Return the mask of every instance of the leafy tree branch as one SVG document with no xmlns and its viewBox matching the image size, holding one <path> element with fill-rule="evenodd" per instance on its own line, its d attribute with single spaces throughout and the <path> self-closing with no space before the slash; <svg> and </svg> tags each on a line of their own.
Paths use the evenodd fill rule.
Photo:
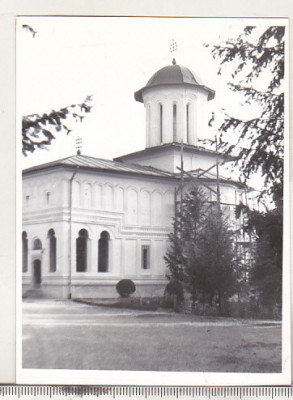
<svg viewBox="0 0 293 400">
<path fill-rule="evenodd" d="M 26 157 L 28 153 L 33 152 L 37 149 L 43 149 L 50 145 L 53 139 L 54 140 L 57 132 L 65 131 L 68 135 L 71 131 L 65 122 L 70 117 L 79 122 L 82 122 L 85 116 L 90 112 L 92 107 L 91 102 L 91 96 L 87 96 L 84 102 L 80 104 L 73 104 L 56 111 L 52 110 L 50 113 L 38 114 L 33 114 L 22 117 L 22 152 Z"/>
</svg>

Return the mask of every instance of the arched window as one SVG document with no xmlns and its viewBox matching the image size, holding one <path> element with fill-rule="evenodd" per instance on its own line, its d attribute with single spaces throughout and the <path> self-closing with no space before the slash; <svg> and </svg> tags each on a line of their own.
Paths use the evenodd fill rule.
<svg viewBox="0 0 293 400">
<path fill-rule="evenodd" d="M 82 228 L 79 232 L 79 236 L 76 240 L 76 271 L 79 272 L 85 272 L 87 269 L 87 250 L 88 234 L 87 230 L 83 229 Z"/>
<path fill-rule="evenodd" d="M 36 239 L 34 240 L 33 249 L 36 250 L 41 250 L 42 248 L 42 244 L 40 239 Z"/>
<path fill-rule="evenodd" d="M 147 147 L 151 146 L 151 116 L 152 118 L 151 107 L 149 103 L 147 106 L 146 112 L 146 116 L 147 132 Z"/>
<path fill-rule="evenodd" d="M 176 104 L 173 104 L 173 142 L 176 142 L 177 134 L 177 108 Z"/>
<path fill-rule="evenodd" d="M 22 234 L 22 268 L 23 272 L 27 272 L 28 270 L 28 245 L 27 232 L 23 231 Z"/>
<path fill-rule="evenodd" d="M 52 272 L 56 272 L 56 242 L 55 231 L 52 229 L 51 228 L 48 232 L 49 246 L 49 271 Z"/>
<path fill-rule="evenodd" d="M 107 231 L 103 231 L 100 236 L 100 238 L 98 242 L 98 272 L 108 272 L 109 256 L 109 241 L 110 237 L 108 232 Z"/>
<path fill-rule="evenodd" d="M 187 134 L 187 138 L 186 142 L 189 143 L 190 141 L 190 128 L 189 111 L 190 105 L 189 102 L 186 106 L 186 124 Z"/>
<path fill-rule="evenodd" d="M 159 108 L 160 116 L 160 143 L 163 143 L 163 107 L 161 103 L 159 106 L 160 110 Z"/>
</svg>

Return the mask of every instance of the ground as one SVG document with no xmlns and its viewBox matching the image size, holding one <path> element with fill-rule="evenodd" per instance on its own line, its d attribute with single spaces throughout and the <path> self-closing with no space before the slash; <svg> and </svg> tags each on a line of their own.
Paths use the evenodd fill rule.
<svg viewBox="0 0 293 400">
<path fill-rule="evenodd" d="M 148 312 L 87 305 L 68 301 L 59 301 L 34 299 L 23 301 L 23 368 L 96 369 L 175 371 L 238 372 L 281 372 L 281 323 L 274 321 L 257 321 L 228 318 L 203 317 L 179 314 L 165 311 Z"/>
</svg>

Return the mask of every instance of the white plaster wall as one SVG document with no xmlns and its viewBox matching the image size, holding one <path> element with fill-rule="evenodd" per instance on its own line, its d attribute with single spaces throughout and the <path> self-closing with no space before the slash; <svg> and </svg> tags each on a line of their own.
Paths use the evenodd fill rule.
<svg viewBox="0 0 293 400">
<path fill-rule="evenodd" d="M 174 172 L 174 149 L 164 149 L 164 152 L 157 152 L 143 156 L 139 155 L 138 158 L 133 157 L 130 162 L 146 166 L 151 166 L 155 168 L 163 170 L 163 171 Z"/>
<path fill-rule="evenodd" d="M 25 210 L 32 210 L 49 209 L 56 206 L 56 205 L 61 206 L 64 189 L 64 183 L 62 180 L 63 175 L 59 172 L 56 172 L 53 174 L 42 173 L 37 175 L 26 176 L 23 178 L 22 201 L 23 206 Z M 48 201 L 47 198 L 47 193 L 49 193 Z"/>
<path fill-rule="evenodd" d="M 73 288 L 83 284 L 89 279 L 103 282 L 109 278 L 114 285 L 123 276 L 132 278 L 159 275 L 164 279 L 165 273 L 165 266 L 162 258 L 163 248 L 158 249 L 159 245 L 164 245 L 170 230 L 174 208 L 174 183 L 161 180 L 131 176 L 108 174 L 102 174 L 80 171 L 76 175 L 73 182 L 72 227 L 71 242 L 69 238 L 70 227 L 69 198 L 71 171 L 53 172 L 48 171 L 37 173 L 24 179 L 24 189 L 23 230 L 27 231 L 29 256 L 28 271 L 24 277 L 26 284 L 30 284 L 32 280 L 32 260 L 37 257 L 42 261 L 42 285 L 51 285 L 53 293 L 57 293 L 56 285 L 68 285 L 70 273 L 70 254 L 71 256 L 71 279 Z M 76 272 L 76 240 L 81 229 L 86 229 L 89 235 L 88 244 L 87 272 Z M 98 240 L 103 229 L 110 233 L 109 252 L 109 271 L 105 273 L 98 272 Z M 55 234 L 57 241 L 57 272 L 49 273 L 49 261 L 47 232 L 51 228 L 55 230 Z M 141 246 L 146 243 L 150 244 L 152 261 L 148 270 L 143 270 L 141 263 Z M 33 190 L 41 187 L 43 182 L 47 182 L 45 190 L 49 190 L 57 196 L 53 204 L 46 204 L 46 199 L 39 195 L 40 191 Z M 39 238 L 42 242 L 43 251 L 32 251 L 33 238 Z M 29 207 L 25 207 L 25 194 L 30 196 Z M 59 187 L 56 182 L 60 183 Z"/>
<path fill-rule="evenodd" d="M 197 169 L 201 169 L 205 170 L 216 164 L 216 156 L 212 154 L 204 153 L 206 152 L 198 153 L 195 152 L 193 153 L 185 151 L 183 157 L 184 164 L 183 166 L 184 170 L 189 171 L 195 170 Z M 180 167 L 181 163 L 181 156 L 180 151 L 179 149 L 174 151 L 174 171 L 178 172 L 177 166 Z"/>
<path fill-rule="evenodd" d="M 41 263 L 42 283 L 46 282 L 55 277 L 58 277 L 66 275 L 66 262 L 64 262 L 66 258 L 66 250 L 68 246 L 68 238 L 65 236 L 63 231 L 64 227 L 62 222 L 56 222 L 50 223 L 49 222 L 42 224 L 25 224 L 22 230 L 27 232 L 28 246 L 28 271 L 23 274 L 29 278 L 30 283 L 32 283 L 33 261 L 39 259 Z M 49 241 L 47 236 L 50 229 L 54 229 L 57 241 L 56 256 L 56 272 L 50 272 L 49 269 L 49 246 L 48 248 Z M 42 244 L 42 250 L 33 250 L 35 239 L 40 239 Z"/>
<path fill-rule="evenodd" d="M 150 147 L 159 145 L 163 143 L 178 142 L 182 139 L 184 143 L 196 145 L 198 136 L 204 137 L 207 123 L 206 112 L 207 93 L 204 89 L 182 84 L 183 85 L 168 85 L 149 88 L 145 89 L 143 93 L 143 99 L 146 111 L 146 147 Z M 176 137 L 173 137 L 173 106 L 175 103 L 177 110 L 177 120 Z M 160 127 L 160 104 L 163 108 L 163 140 L 161 140 Z M 189 103 L 189 118 L 187 119 L 186 107 Z M 187 142 L 187 122 L 189 123 L 189 137 Z"/>
<path fill-rule="evenodd" d="M 136 274 L 137 268 L 137 261 L 138 263 L 137 256 L 137 239 L 126 239 L 124 243 L 125 248 L 124 255 L 124 276 L 132 278 L 137 275 Z"/>
<path fill-rule="evenodd" d="M 82 293 L 85 285 L 103 285 L 108 288 L 114 285 L 123 277 L 129 277 L 134 280 L 165 279 L 166 267 L 163 258 L 167 250 L 168 234 L 172 228 L 172 218 L 174 214 L 174 181 L 138 176 L 85 171 L 79 170 L 74 178 L 73 187 L 71 258 L 72 293 Z M 61 171 L 42 172 L 25 177 L 23 187 L 23 230 L 27 231 L 29 256 L 28 263 L 28 272 L 24 274 L 24 281 L 29 285 L 32 281 L 32 261 L 38 257 L 42 263 L 42 283 L 48 287 L 52 286 L 52 293 L 57 293 L 60 286 L 65 294 L 70 274 L 70 242 L 69 181 L 72 176 L 72 171 Z M 86 272 L 76 272 L 76 240 L 81 229 L 88 230 L 88 268 Z M 110 234 L 109 249 L 109 271 L 104 273 L 98 271 L 98 241 L 103 230 Z M 49 229 L 54 229 L 57 242 L 57 272 L 49 273 L 48 241 L 47 236 Z M 221 197 L 224 202 L 233 203 L 240 196 L 239 191 L 232 185 L 221 185 Z M 150 268 L 146 270 L 142 269 L 141 254 L 143 245 L 150 245 Z M 42 251 L 32 251 L 33 242 L 38 237 L 42 242 Z M 52 192 L 52 203 L 47 204 L 46 197 L 41 195 L 47 191 Z M 29 207 L 26 207 L 25 195 L 30 195 Z M 216 189 L 216 184 L 211 184 L 212 189 Z M 213 193 L 210 199 L 216 199 Z M 92 294 L 96 293 L 93 287 Z"/>
</svg>

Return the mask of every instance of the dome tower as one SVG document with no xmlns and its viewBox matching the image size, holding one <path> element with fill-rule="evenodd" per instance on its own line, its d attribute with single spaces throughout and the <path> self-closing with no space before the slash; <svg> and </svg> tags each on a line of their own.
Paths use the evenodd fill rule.
<svg viewBox="0 0 293 400">
<path fill-rule="evenodd" d="M 206 102 L 214 98 L 215 92 L 204 85 L 199 77 L 198 77 L 186 67 L 177 65 L 174 58 L 172 64 L 161 69 L 154 74 L 143 88 L 135 93 L 135 100 L 144 103 L 146 114 L 146 146 L 147 148 L 169 143 L 180 143 L 182 139 L 184 144 L 197 145 L 197 139 L 199 132 L 203 138 L 207 122 L 206 117 Z"/>
</svg>

